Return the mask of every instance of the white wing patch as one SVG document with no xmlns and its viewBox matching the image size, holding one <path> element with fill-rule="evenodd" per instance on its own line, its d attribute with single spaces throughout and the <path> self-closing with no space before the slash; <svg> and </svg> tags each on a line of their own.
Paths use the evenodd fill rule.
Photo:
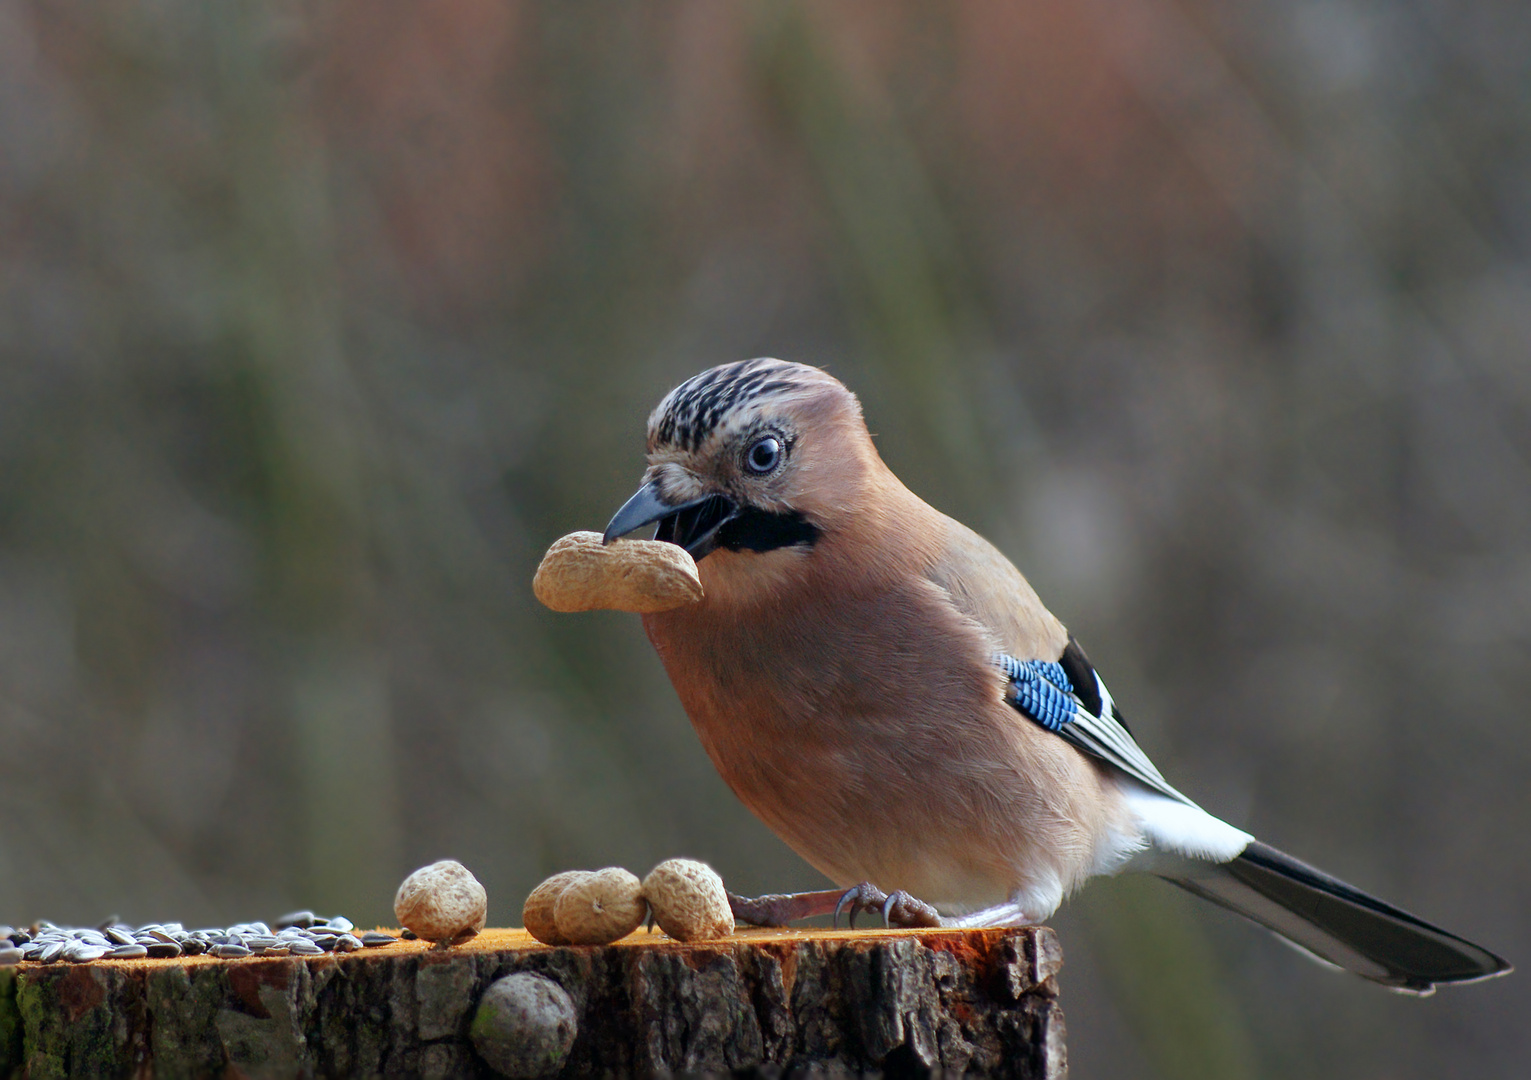
<svg viewBox="0 0 1531 1080">
<path fill-rule="evenodd" d="M 1137 783 L 1129 778 L 1123 778 L 1121 789 L 1146 838 L 1154 849 L 1195 859 L 1221 863 L 1237 857 L 1253 839 L 1251 835 L 1221 820 L 1191 803 L 1171 798 Z"/>
</svg>

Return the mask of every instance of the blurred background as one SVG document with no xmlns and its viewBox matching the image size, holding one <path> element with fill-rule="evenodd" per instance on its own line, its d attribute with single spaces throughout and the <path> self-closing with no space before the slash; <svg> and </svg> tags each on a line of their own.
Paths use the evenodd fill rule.
<svg viewBox="0 0 1531 1080">
<path fill-rule="evenodd" d="M 1531 964 L 1531 274 L 1531 8 L 1518 0 L 1136 0 L 538 5 L 500 0 L 104 4 L 0 0 L 0 921 L 232 921 L 306 907 L 388 922 L 396 882 L 423 861 L 456 856 L 489 887 L 492 924 L 514 925 L 529 887 L 555 869 L 703 857 L 742 893 L 824 883 L 737 804 L 710 767 L 633 615 L 553 615 L 528 588 L 542 550 L 567 530 L 601 527 L 639 479 L 646 412 L 680 379 L 719 362 L 766 354 L 824 365 L 859 393 L 886 459 L 911 487 L 1009 552 L 1092 654 L 1145 746 L 1176 785 L 1262 838 L 1521 962 Z M 1075 1077 L 1385 1077 L 1512 1074 L 1531 1053 L 1525 975 L 1409 1000 L 1309 964 L 1260 931 L 1151 879 L 1096 883 L 1057 917 Z"/>
</svg>

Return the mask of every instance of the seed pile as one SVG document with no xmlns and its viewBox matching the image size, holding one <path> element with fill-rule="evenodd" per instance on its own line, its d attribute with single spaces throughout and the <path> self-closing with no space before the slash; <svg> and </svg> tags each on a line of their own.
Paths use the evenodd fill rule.
<svg viewBox="0 0 1531 1080">
<path fill-rule="evenodd" d="M 113 917 L 93 928 L 69 928 L 41 921 L 26 929 L 0 925 L 0 966 L 15 965 L 23 960 L 43 963 L 66 962 L 80 963 L 104 959 L 168 958 L 205 955 L 223 959 L 237 959 L 254 956 L 306 956 L 348 952 L 391 944 L 399 939 L 381 931 L 355 932 L 354 924 L 342 915 L 322 919 L 310 911 L 297 911 L 282 917 L 273 926 L 261 921 L 236 924 L 230 927 L 188 930 L 180 923 L 152 923 L 134 928 Z"/>
</svg>

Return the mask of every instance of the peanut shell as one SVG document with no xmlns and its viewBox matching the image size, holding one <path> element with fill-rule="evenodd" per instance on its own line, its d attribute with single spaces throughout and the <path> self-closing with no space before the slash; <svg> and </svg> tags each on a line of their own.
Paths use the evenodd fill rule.
<svg viewBox="0 0 1531 1080">
<path fill-rule="evenodd" d="M 534 577 L 533 590 L 538 599 L 552 610 L 563 612 L 610 609 L 639 613 L 664 611 L 700 601 L 704 594 L 692 555 L 674 543 L 645 540 L 617 540 L 606 546 L 600 533 L 581 531 L 562 536 L 548 549 Z"/>
<path fill-rule="evenodd" d="M 624 869 L 612 867 L 590 873 L 568 884 L 557 897 L 554 912 L 557 931 L 573 945 L 602 945 L 615 941 L 633 932 L 644 920 L 647 910 L 639 878 Z"/>
<path fill-rule="evenodd" d="M 695 860 L 669 859 L 655 867 L 642 883 L 643 893 L 660 928 L 672 938 L 688 942 L 729 936 L 735 929 L 735 921 L 721 877 L 708 865 Z"/>
<path fill-rule="evenodd" d="M 477 935 L 484 927 L 487 910 L 487 894 L 483 887 L 466 867 L 454 860 L 443 860 L 417 870 L 407 877 L 396 894 L 394 910 L 399 922 L 422 938 L 444 945 L 457 943 Z"/>
<path fill-rule="evenodd" d="M 569 941 L 557 928 L 555 913 L 556 901 L 567 886 L 589 875 L 590 871 L 575 870 L 558 873 L 543 881 L 529 894 L 523 908 L 523 926 L 536 940 L 549 945 L 568 945 Z"/>
</svg>

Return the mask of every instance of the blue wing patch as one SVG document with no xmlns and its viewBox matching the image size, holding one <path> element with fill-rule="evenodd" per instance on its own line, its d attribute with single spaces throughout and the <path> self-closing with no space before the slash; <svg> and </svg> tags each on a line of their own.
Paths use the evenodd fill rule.
<svg viewBox="0 0 1531 1080">
<path fill-rule="evenodd" d="M 1106 688 L 1071 638 L 1066 656 L 1079 678 L 1087 678 L 1094 685 L 1076 686 L 1064 664 L 1033 659 L 1024 661 L 1000 652 L 993 659 L 1009 682 L 1006 700 L 1028 718 L 1087 753 L 1118 768 L 1151 789 L 1194 806 L 1167 782 L 1129 734 Z"/>
<path fill-rule="evenodd" d="M 1036 660 L 1019 660 L 1006 654 L 997 654 L 995 660 L 1010 681 L 1009 701 L 1022 712 L 1048 730 L 1056 733 L 1075 719 L 1080 706 L 1066 672 L 1059 663 Z"/>
</svg>

